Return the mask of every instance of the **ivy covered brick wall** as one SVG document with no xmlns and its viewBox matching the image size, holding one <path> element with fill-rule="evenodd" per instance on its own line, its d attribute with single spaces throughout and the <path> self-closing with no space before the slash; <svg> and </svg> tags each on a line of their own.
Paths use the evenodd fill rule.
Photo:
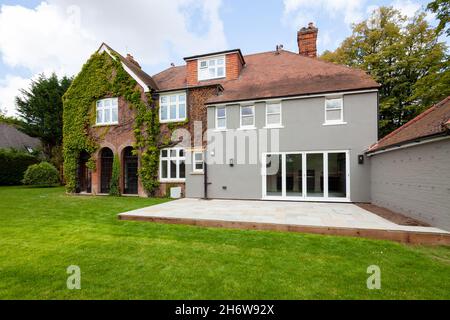
<svg viewBox="0 0 450 320">
<path fill-rule="evenodd" d="M 99 147 L 99 143 L 108 133 L 111 127 L 94 128 L 96 118 L 95 109 L 96 101 L 106 97 L 118 97 L 126 101 L 126 105 L 134 111 L 134 119 L 131 123 L 134 140 L 133 146 L 135 151 L 141 158 L 141 165 L 139 173 L 143 187 L 148 194 L 152 195 L 158 187 L 159 150 L 161 146 L 161 141 L 158 117 L 158 107 L 153 101 L 151 94 L 144 94 L 142 89 L 136 82 L 122 67 L 119 57 L 112 58 L 107 52 L 93 54 L 75 79 L 63 99 L 64 107 L 63 121 L 64 171 L 67 192 L 71 193 L 75 192 L 77 184 L 77 173 L 79 156 L 84 150 L 92 157 Z M 95 169 L 95 159 L 91 158 L 88 165 L 91 169 Z"/>
</svg>

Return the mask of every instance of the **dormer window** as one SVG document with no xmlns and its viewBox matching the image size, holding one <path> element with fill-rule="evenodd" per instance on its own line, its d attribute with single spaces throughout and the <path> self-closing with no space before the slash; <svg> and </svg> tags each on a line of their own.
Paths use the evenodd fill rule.
<svg viewBox="0 0 450 320">
<path fill-rule="evenodd" d="M 215 79 L 222 78 L 226 77 L 226 67 L 225 56 L 217 56 L 215 57 L 198 60 L 198 79 L 199 81 Z"/>
</svg>

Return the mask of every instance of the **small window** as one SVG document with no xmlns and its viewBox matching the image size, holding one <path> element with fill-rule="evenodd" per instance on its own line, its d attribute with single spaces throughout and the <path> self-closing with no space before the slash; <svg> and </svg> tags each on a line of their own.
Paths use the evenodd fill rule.
<svg viewBox="0 0 450 320">
<path fill-rule="evenodd" d="M 217 107 L 216 110 L 216 129 L 226 129 L 226 107 Z"/>
<path fill-rule="evenodd" d="M 266 126 L 269 127 L 277 127 L 281 126 L 281 120 L 282 122 L 281 115 L 281 103 L 267 103 L 266 106 Z"/>
<path fill-rule="evenodd" d="M 179 93 L 177 94 L 164 95 L 160 96 L 160 122 L 164 123 L 167 122 L 178 122 L 186 120 L 186 93 Z"/>
<path fill-rule="evenodd" d="M 198 173 L 203 173 L 204 171 L 204 165 L 203 152 L 194 152 L 193 155 L 193 172 Z"/>
<path fill-rule="evenodd" d="M 253 128 L 255 125 L 255 119 L 254 110 L 254 106 L 241 106 L 241 128 Z"/>
<path fill-rule="evenodd" d="M 108 98 L 106 99 L 98 100 L 96 106 L 96 125 L 111 125 L 118 124 L 118 98 Z"/>
<path fill-rule="evenodd" d="M 226 69 L 225 56 L 221 56 L 217 57 L 199 60 L 198 65 L 199 65 L 198 76 L 198 81 L 207 80 L 221 78 L 225 77 Z"/>
<path fill-rule="evenodd" d="M 175 148 L 171 149 L 167 149 L 161 150 L 160 157 L 160 181 L 184 181 L 185 177 L 185 154 L 183 149 Z"/>
<path fill-rule="evenodd" d="M 331 99 L 326 99 L 325 106 L 325 124 L 343 123 L 343 98 L 333 98 Z"/>
</svg>

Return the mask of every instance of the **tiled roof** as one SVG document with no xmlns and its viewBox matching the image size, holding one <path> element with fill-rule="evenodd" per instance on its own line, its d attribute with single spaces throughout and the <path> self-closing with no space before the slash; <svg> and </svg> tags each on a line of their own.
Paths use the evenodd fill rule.
<svg viewBox="0 0 450 320">
<path fill-rule="evenodd" d="M 314 58 L 305 57 L 289 51 L 282 50 L 278 53 L 274 51 L 244 56 L 246 64 L 237 80 L 221 81 L 203 81 L 199 83 L 205 85 L 219 83 L 224 87 L 223 94 L 211 98 L 208 103 L 218 103 L 236 101 L 260 99 L 330 92 L 337 92 L 353 90 L 378 88 L 379 86 L 372 78 L 363 71 L 327 62 Z M 186 66 L 179 66 L 170 68 L 153 76 L 160 90 L 166 90 L 186 88 Z"/>
<path fill-rule="evenodd" d="M 450 123 L 450 96 L 442 101 L 434 105 L 401 127 L 392 132 L 380 140 L 369 149 L 369 153 L 398 146 L 410 142 L 429 137 L 433 137 L 437 135 L 450 133 L 448 126 Z"/>
<path fill-rule="evenodd" d="M 20 131 L 13 125 L 8 124 L 0 123 L 0 149 L 7 149 L 11 148 L 19 150 L 26 150 L 26 147 L 30 147 L 36 150 L 41 144 L 39 139 L 31 137 L 25 134 Z"/>
</svg>

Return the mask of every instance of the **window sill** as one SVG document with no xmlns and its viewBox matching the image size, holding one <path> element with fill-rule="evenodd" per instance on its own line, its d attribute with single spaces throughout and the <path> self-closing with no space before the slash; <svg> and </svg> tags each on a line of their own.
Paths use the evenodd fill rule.
<svg viewBox="0 0 450 320">
<path fill-rule="evenodd" d="M 191 172 L 190 175 L 204 175 L 204 174 L 203 170 L 202 172 Z"/>
<path fill-rule="evenodd" d="M 120 124 L 118 123 L 110 123 L 108 124 L 96 124 L 91 127 L 97 128 L 95 127 L 104 127 L 113 126 L 117 126 Z"/>
<path fill-rule="evenodd" d="M 216 128 L 212 130 L 215 132 L 225 132 L 229 130 L 225 128 L 220 129 Z"/>
<path fill-rule="evenodd" d="M 177 123 L 184 122 L 188 119 L 186 118 L 182 119 L 172 120 L 159 120 L 159 122 L 164 124 L 165 123 Z"/>
<path fill-rule="evenodd" d="M 282 129 L 285 127 L 282 125 L 274 125 L 272 126 L 268 126 L 262 127 L 265 129 Z"/>
<path fill-rule="evenodd" d="M 255 130 L 257 129 L 256 126 L 251 126 L 247 127 L 241 127 L 236 130 L 243 131 L 251 130 Z"/>
<path fill-rule="evenodd" d="M 185 183 L 186 179 L 160 179 L 159 182 L 162 183 Z"/>
<path fill-rule="evenodd" d="M 346 122 L 326 122 L 322 124 L 324 125 L 322 126 L 332 126 L 341 125 L 345 125 L 348 123 Z"/>
<path fill-rule="evenodd" d="M 198 82 L 202 82 L 214 80 L 226 79 L 226 74 L 225 76 L 211 78 L 203 79 L 199 79 L 198 77 Z"/>
</svg>

